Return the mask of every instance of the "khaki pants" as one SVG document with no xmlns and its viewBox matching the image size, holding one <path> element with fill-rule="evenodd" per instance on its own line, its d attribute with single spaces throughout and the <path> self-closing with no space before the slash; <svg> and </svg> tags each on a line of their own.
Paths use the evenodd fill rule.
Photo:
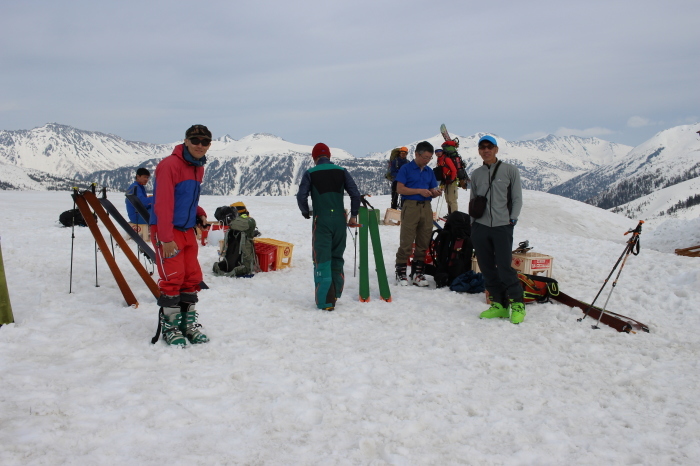
<svg viewBox="0 0 700 466">
<path fill-rule="evenodd" d="M 410 257 L 412 250 L 412 245 L 415 241 L 416 246 L 414 257 L 416 261 L 421 261 L 425 256 L 426 251 L 428 250 L 433 227 L 433 215 L 430 201 L 426 201 L 404 200 L 403 207 L 401 211 L 400 240 L 400 245 L 396 254 L 396 265 L 405 265 Z"/>
<path fill-rule="evenodd" d="M 446 185 L 444 194 L 445 198 L 448 208 L 448 213 L 454 212 L 458 210 L 458 192 L 459 184 L 457 180 L 455 181 L 447 185 Z"/>
</svg>

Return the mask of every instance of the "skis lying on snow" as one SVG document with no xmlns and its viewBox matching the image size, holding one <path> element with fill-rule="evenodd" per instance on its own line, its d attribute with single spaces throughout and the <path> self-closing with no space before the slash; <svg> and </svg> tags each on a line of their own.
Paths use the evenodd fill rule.
<svg viewBox="0 0 700 466">
<path fill-rule="evenodd" d="M 385 267 L 378 226 L 378 222 L 375 208 L 366 201 L 365 196 L 362 196 L 361 201 L 363 205 L 359 210 L 360 234 L 360 302 L 370 302 L 369 266 L 368 233 L 372 240 L 373 252 L 380 292 L 381 300 L 389 302 L 392 300 Z"/>
<path fill-rule="evenodd" d="M 557 295 L 550 295 L 552 299 L 570 307 L 580 308 L 582 312 L 587 313 L 593 318 L 600 318 L 600 322 L 613 328 L 619 332 L 634 333 L 637 331 L 650 332 L 647 325 L 628 317 L 609 311 L 603 311 L 600 307 L 593 306 L 578 300 L 560 291 Z"/>
</svg>

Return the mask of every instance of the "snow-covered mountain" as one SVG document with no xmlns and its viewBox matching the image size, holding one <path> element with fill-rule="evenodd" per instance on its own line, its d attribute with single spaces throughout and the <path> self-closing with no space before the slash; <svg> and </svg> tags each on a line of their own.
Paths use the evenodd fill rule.
<svg viewBox="0 0 700 466">
<path fill-rule="evenodd" d="M 39 170 L 21 168 L 4 162 L 0 160 L 0 190 L 35 190 L 39 191 L 48 190 L 68 190 L 75 186 L 77 181 L 66 178 L 58 177 Z"/>
<path fill-rule="evenodd" d="M 608 208 L 622 205 L 653 192 L 700 176 L 700 141 L 693 126 L 679 126 L 662 132 L 636 148 L 593 138 L 547 136 L 541 139 L 525 141 L 508 141 L 498 136 L 500 158 L 519 166 L 525 189 L 547 191 Z M 80 180 L 84 183 L 96 182 L 115 191 L 122 191 L 132 182 L 135 169 L 141 165 L 151 169 L 179 143 L 157 144 L 127 141 L 115 135 L 86 131 L 53 123 L 32 130 L 0 131 L 0 189 L 66 189 Z M 225 195 L 294 195 L 303 172 L 313 164 L 310 155 L 312 145 L 296 144 L 267 133 L 254 133 L 238 140 L 226 135 L 214 140 L 210 149 L 203 188 L 204 194 Z M 331 148 L 334 160 L 351 171 L 363 193 L 387 194 L 390 185 L 385 179 L 386 165 L 391 149 L 358 158 L 340 148 Z M 485 132 L 460 138 L 460 152 L 470 173 L 481 164 L 477 149 L 477 141 Z M 653 209 L 665 211 L 690 197 L 691 193 L 679 188 L 656 193 Z M 620 208 L 641 215 L 640 204 L 652 205 L 645 199 Z M 426 139 L 437 148 L 444 140 L 438 134 Z M 420 140 L 402 144 L 410 148 L 409 159 Z"/>
<path fill-rule="evenodd" d="M 135 166 L 145 159 L 165 156 L 173 146 L 127 141 L 115 135 L 81 130 L 65 125 L 51 123 L 31 130 L 0 131 L 0 161 L 23 168 L 42 171 L 59 177 L 74 178 L 80 175 L 99 170 L 108 170 L 128 166 Z"/>
<path fill-rule="evenodd" d="M 684 125 L 665 130 L 633 149 L 627 156 L 575 177 L 548 191 L 552 193 L 587 202 L 606 209 L 624 205 L 652 193 L 658 192 L 654 198 L 658 200 L 665 196 L 672 196 L 657 205 L 669 202 L 675 203 L 688 197 L 690 193 L 681 188 L 657 192 L 688 180 L 697 179 L 700 175 L 700 139 L 696 133 L 698 125 Z M 630 208 L 634 209 L 650 199 L 640 201 Z"/>
<path fill-rule="evenodd" d="M 623 214 L 630 218 L 648 219 L 657 219 L 661 221 L 670 216 L 688 220 L 700 217 L 700 176 L 668 187 L 658 190 L 629 202 L 613 208 L 612 212 Z"/>
</svg>

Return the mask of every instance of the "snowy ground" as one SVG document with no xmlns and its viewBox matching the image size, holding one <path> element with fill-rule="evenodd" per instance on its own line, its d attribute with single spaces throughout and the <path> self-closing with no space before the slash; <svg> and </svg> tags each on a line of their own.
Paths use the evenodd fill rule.
<svg viewBox="0 0 700 466">
<path fill-rule="evenodd" d="M 393 303 L 381 302 L 373 275 L 373 301 L 358 303 L 358 280 L 352 277 L 353 245 L 348 240 L 345 292 L 334 313 L 319 312 L 313 305 L 309 222 L 300 217 L 293 197 L 204 197 L 201 202 L 212 218 L 216 207 L 244 200 L 264 236 L 295 243 L 293 268 L 238 280 L 211 276 L 216 248 L 202 247 L 199 257 L 210 289 L 201 293 L 199 306 L 211 343 L 182 350 L 149 343 L 156 327 L 156 307 L 152 296 L 119 250 L 116 257 L 141 305 L 128 308 L 100 255 L 98 262 L 100 287 L 95 287 L 94 243 L 87 228 L 76 228 L 73 293 L 68 294 L 71 230 L 56 225 L 59 213 L 73 207 L 68 192 L 0 192 L 2 249 L 16 324 L 0 327 L 0 465 L 105 464 L 332 464 L 411 465 L 434 464 L 698 464 L 700 460 L 700 258 L 681 257 L 644 247 L 651 230 L 642 233 L 642 254 L 629 259 L 608 307 L 650 325 L 651 334 L 621 334 L 608 327 L 592 331 L 590 322 L 577 323 L 580 312 L 558 304 L 530 305 L 524 324 L 477 319 L 485 305 L 482 295 L 461 295 L 445 290 L 392 287 Z M 536 252 L 554 255 L 554 275 L 565 292 L 586 301 L 593 298 L 624 247 L 624 232 L 637 222 L 563 197 L 528 191 L 515 242 L 528 239 Z M 394 263 L 399 227 L 380 227 L 387 265 Z M 691 247 L 696 229 L 681 221 L 665 227 L 664 237 L 677 236 Z M 371 199 L 382 210 L 388 206 L 387 196 Z M 122 195 L 110 195 L 123 210 Z"/>
</svg>

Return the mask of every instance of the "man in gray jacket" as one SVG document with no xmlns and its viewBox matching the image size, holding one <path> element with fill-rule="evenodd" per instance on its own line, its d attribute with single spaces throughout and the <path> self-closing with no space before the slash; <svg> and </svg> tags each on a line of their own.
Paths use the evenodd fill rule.
<svg viewBox="0 0 700 466">
<path fill-rule="evenodd" d="M 478 143 L 478 150 L 484 164 L 472 173 L 470 199 L 474 199 L 478 196 L 485 196 L 486 206 L 482 216 L 473 219 L 471 237 L 479 267 L 485 279 L 487 292 L 489 292 L 491 304 L 490 308 L 480 314 L 480 318 L 510 318 L 512 323 L 518 324 L 523 321 L 526 313 L 523 301 L 523 293 L 516 271 L 511 267 L 513 238 L 513 231 L 522 207 L 522 191 L 520 177 L 517 167 L 497 159 L 498 147 L 497 140 L 491 136 L 483 136 Z"/>
</svg>

